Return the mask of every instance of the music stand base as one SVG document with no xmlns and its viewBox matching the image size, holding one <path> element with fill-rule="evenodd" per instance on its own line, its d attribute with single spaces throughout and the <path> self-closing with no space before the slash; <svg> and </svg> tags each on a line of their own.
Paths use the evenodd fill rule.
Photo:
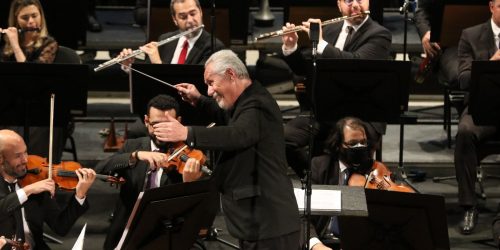
<svg viewBox="0 0 500 250">
<path fill-rule="evenodd" d="M 239 249 L 239 246 L 236 245 L 230 242 L 225 240 L 218 237 L 218 233 L 219 229 L 213 227 L 208 230 L 207 235 L 205 239 L 207 241 L 217 241 L 221 243 L 234 249 Z"/>
</svg>

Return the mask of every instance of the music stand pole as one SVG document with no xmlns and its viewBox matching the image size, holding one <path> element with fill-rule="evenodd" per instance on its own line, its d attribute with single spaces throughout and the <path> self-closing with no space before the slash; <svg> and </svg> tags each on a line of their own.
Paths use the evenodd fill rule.
<svg viewBox="0 0 500 250">
<path fill-rule="evenodd" d="M 211 53 L 213 54 L 215 51 L 215 42 L 216 18 L 215 13 L 216 7 L 215 0 L 212 0 L 211 16 L 210 21 L 211 19 Z"/>
</svg>

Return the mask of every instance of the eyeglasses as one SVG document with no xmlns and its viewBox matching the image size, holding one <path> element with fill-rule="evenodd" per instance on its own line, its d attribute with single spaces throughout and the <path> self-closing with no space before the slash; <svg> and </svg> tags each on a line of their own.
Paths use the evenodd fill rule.
<svg viewBox="0 0 500 250">
<path fill-rule="evenodd" d="M 345 4 L 349 6 L 351 6 L 353 3 L 355 1 L 359 4 L 360 4 L 364 1 L 363 0 L 344 0 Z"/>
<path fill-rule="evenodd" d="M 346 142 L 343 142 L 344 145 L 349 148 L 366 147 L 368 146 L 368 143 L 366 139 L 362 140 L 354 140 Z"/>
</svg>

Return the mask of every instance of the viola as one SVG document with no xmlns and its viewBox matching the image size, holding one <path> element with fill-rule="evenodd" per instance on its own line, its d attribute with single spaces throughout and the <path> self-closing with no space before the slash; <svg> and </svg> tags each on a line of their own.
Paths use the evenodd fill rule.
<svg viewBox="0 0 500 250">
<path fill-rule="evenodd" d="M 168 160 L 167 158 L 168 163 L 166 167 L 167 169 L 171 169 L 175 168 L 182 175 L 186 163 L 189 158 L 194 158 L 200 162 L 201 168 L 200 170 L 207 175 L 211 175 L 212 171 L 205 166 L 206 157 L 202 151 L 188 147 L 187 145 L 182 142 L 177 142 L 174 146 L 170 152 L 167 152 Z"/>
<path fill-rule="evenodd" d="M 54 164 L 52 167 L 53 174 L 52 178 L 59 188 L 66 190 L 75 190 L 78 183 L 78 176 L 74 171 L 83 167 L 78 162 L 70 161 L 64 161 L 59 164 Z M 49 172 L 49 165 L 47 162 L 46 158 L 35 155 L 28 155 L 27 174 L 23 178 L 19 180 L 21 186 L 25 186 L 48 178 Z M 123 184 L 125 181 L 124 179 L 106 175 L 96 174 L 96 178 L 104 181 L 109 182 L 113 185 Z"/>
<path fill-rule="evenodd" d="M 408 186 L 400 184 L 396 184 L 392 179 L 391 175 L 392 175 L 391 171 L 382 163 L 375 160 L 367 177 L 364 175 L 357 173 L 353 173 L 350 177 L 348 183 L 349 186 L 363 186 L 368 189 L 374 189 L 391 191 L 402 192 L 415 193 L 415 190 Z"/>
</svg>

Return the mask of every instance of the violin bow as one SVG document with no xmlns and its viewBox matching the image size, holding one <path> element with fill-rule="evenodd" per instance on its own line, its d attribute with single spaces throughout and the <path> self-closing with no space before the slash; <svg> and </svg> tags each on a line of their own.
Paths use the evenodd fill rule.
<svg viewBox="0 0 500 250">
<path fill-rule="evenodd" d="M 49 136 L 49 152 L 48 159 L 49 157 L 48 168 L 48 179 L 52 179 L 53 161 L 52 157 L 53 155 L 53 138 L 54 114 L 54 110 L 55 94 L 53 93 L 51 94 L 50 107 L 50 117 Z"/>
</svg>

